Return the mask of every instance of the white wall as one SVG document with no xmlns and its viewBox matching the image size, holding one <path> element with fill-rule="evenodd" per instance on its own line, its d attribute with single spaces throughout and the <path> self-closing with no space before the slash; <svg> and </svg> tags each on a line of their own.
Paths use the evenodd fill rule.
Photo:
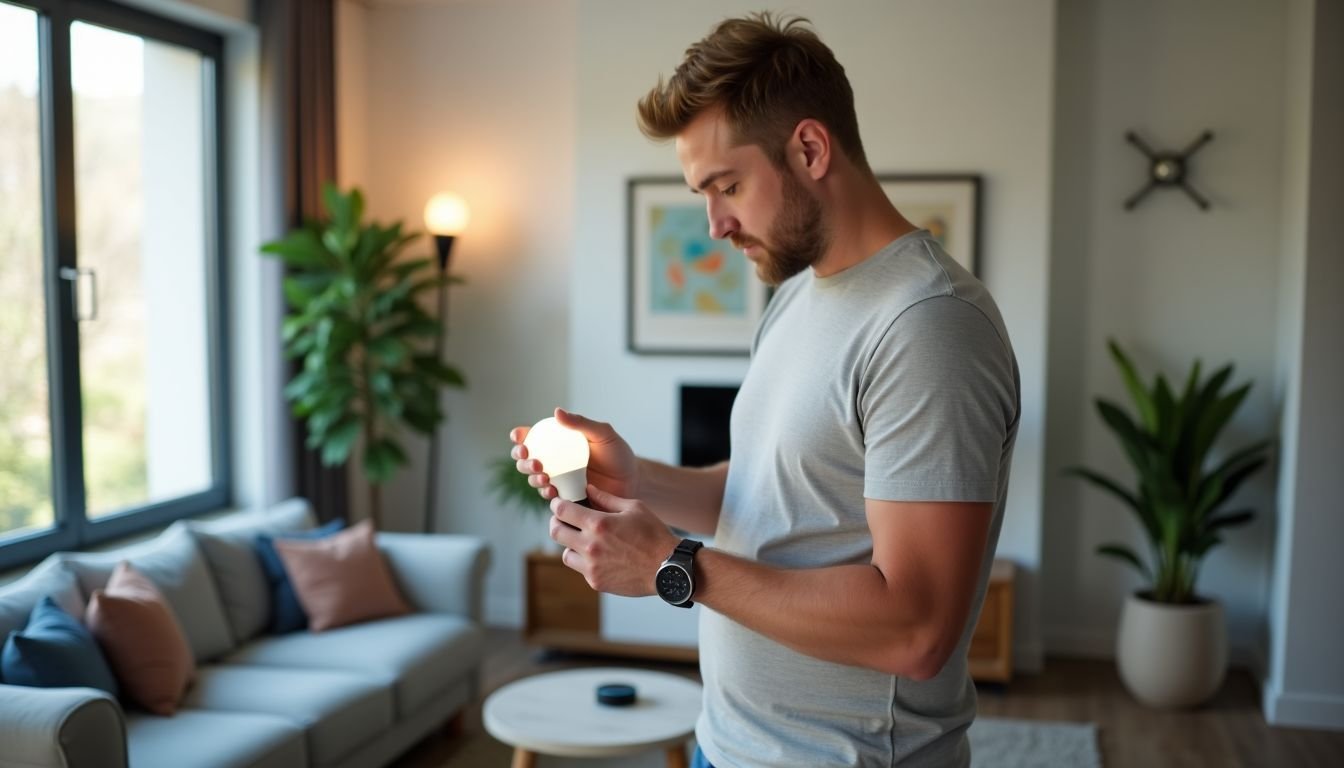
<svg viewBox="0 0 1344 768">
<path fill-rule="evenodd" d="M 446 358 L 463 370 L 470 387 L 444 397 L 449 417 L 443 428 L 437 530 L 485 535 L 491 542 L 495 562 L 487 581 L 486 621 L 513 626 L 521 622 L 522 553 L 547 539 L 545 519 L 498 507 L 488 488 L 487 462 L 508 453 L 508 429 L 540 418 L 565 401 L 568 360 L 568 276 L 574 216 L 575 10 L 572 2 L 545 0 L 465 0 L 448 4 L 376 4 L 360 7 L 342 0 L 338 17 L 338 61 L 349 55 L 364 59 L 363 80 L 351 78 L 344 62 L 337 95 L 342 181 L 364 187 L 371 215 L 382 220 L 402 218 L 411 229 L 423 230 L 422 208 L 433 193 L 447 189 L 463 195 L 472 209 L 472 223 L 453 248 L 453 271 L 469 281 L 451 290 Z M 388 529 L 419 529 L 425 498 L 424 440 L 410 440 L 416 466 L 393 481 L 382 496 Z M 351 499 L 361 504 L 364 493 L 356 470 Z M 427 255 L 433 248 L 427 240 L 411 251 Z"/>
<path fill-rule="evenodd" d="M 918 2 L 795 2 L 779 9 L 808 16 L 845 68 L 855 91 L 861 131 L 871 166 L 878 172 L 974 171 L 985 175 L 982 274 L 1002 308 L 1022 372 L 1023 411 L 999 553 L 1022 564 L 1018 623 L 1019 663 L 1032 668 L 1040 664 L 1041 646 L 1032 589 L 1040 563 L 1045 372 L 1046 279 L 1048 274 L 1051 119 L 1051 79 L 1054 3 L 1050 0 L 1006 4 L 926 1 Z M 579 6 L 578 105 L 575 256 L 571 274 L 570 399 L 575 407 L 614 424 L 641 454 L 668 461 L 676 459 L 676 396 L 681 383 L 741 382 L 746 359 L 641 357 L 626 352 L 625 180 L 631 175 L 680 175 L 672 146 L 649 143 L 635 127 L 635 102 L 663 75 L 671 74 L 687 45 L 703 37 L 718 20 L 759 8 L 750 2 L 621 2 L 593 0 Z"/>
<path fill-rule="evenodd" d="M 1339 329 L 1344 327 L 1344 310 L 1337 299 L 1344 291 L 1344 223 L 1338 213 L 1344 206 L 1344 57 L 1337 43 L 1344 35 L 1344 9 L 1337 3 L 1295 2 L 1290 12 L 1289 117 L 1284 203 L 1286 225 L 1281 290 L 1279 379 L 1282 395 L 1283 468 L 1278 488 L 1280 512 L 1272 590 L 1270 664 L 1263 692 L 1265 716 L 1271 724 L 1344 729 L 1344 627 L 1338 592 L 1344 571 L 1337 547 L 1344 538 L 1344 522 L 1339 513 L 1344 481 L 1338 469 L 1338 457 L 1344 454 L 1344 356 L 1340 355 Z"/>
<path fill-rule="evenodd" d="M 1061 3 L 1059 36 L 1054 254 L 1050 292 L 1051 366 L 1042 597 L 1047 647 L 1056 652 L 1111 656 L 1120 604 L 1138 582 L 1133 570 L 1093 553 L 1098 543 L 1129 542 L 1145 551 L 1138 525 L 1122 505 L 1061 471 L 1080 463 L 1127 481 L 1133 476 L 1118 445 L 1095 412 L 1095 396 L 1129 403 L 1105 347 L 1106 338 L 1116 337 L 1145 375 L 1182 379 L 1196 357 L 1204 359 L 1206 373 L 1228 361 L 1236 364 L 1235 382 L 1256 382 L 1215 454 L 1276 433 L 1275 348 L 1282 201 L 1286 12 L 1280 4 L 1253 2 L 1080 2 Z M 1259 510 L 1255 523 L 1228 533 L 1225 544 L 1205 560 L 1199 590 L 1226 603 L 1234 659 L 1253 661 L 1264 633 L 1274 511 L 1272 471 L 1262 471 L 1231 503 Z M 1183 147 L 1207 128 L 1216 136 L 1191 162 L 1192 182 L 1213 204 L 1203 213 L 1179 190 L 1157 190 L 1131 213 L 1121 203 L 1146 180 L 1146 161 L 1123 137 L 1132 128 L 1158 150 Z"/>
</svg>

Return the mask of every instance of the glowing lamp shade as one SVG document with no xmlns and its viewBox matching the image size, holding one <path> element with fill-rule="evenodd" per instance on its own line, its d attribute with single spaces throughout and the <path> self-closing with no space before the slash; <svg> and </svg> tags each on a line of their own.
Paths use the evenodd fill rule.
<svg viewBox="0 0 1344 768">
<path fill-rule="evenodd" d="M 586 471 L 589 458 L 588 442 L 582 433 L 563 426 L 552 416 L 540 421 L 532 427 L 524 441 L 529 456 L 540 461 L 544 470 L 563 499 L 577 502 L 586 499 Z"/>
<path fill-rule="evenodd" d="M 434 235 L 456 236 L 465 229 L 469 221 L 469 210 L 465 202 L 460 196 L 449 193 L 438 193 L 431 198 L 425 207 L 424 213 L 426 228 Z"/>
</svg>

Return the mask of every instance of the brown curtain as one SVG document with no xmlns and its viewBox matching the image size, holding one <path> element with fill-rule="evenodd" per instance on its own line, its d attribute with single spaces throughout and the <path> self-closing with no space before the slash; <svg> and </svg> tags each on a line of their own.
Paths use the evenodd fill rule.
<svg viewBox="0 0 1344 768">
<path fill-rule="evenodd" d="M 299 225 L 304 219 L 322 215 L 321 185 L 336 178 L 334 8 L 332 0 L 256 0 L 253 10 L 261 31 L 261 67 L 264 93 L 263 122 L 267 140 L 265 159 L 273 185 L 266 196 L 283 214 L 283 222 L 274 221 L 283 231 Z M 321 522 L 350 515 L 346 466 L 324 467 L 317 452 L 305 448 L 307 429 L 296 419 L 292 424 L 296 494 L 308 498 Z"/>
</svg>

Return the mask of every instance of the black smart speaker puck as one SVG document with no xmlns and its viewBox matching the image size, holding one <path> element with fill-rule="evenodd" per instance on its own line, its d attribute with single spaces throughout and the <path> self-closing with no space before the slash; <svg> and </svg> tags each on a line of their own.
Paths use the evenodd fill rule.
<svg viewBox="0 0 1344 768">
<path fill-rule="evenodd" d="M 605 684 L 597 686 L 597 703 L 608 706 L 628 706 L 634 704 L 636 700 L 636 691 L 633 686 L 625 684 Z"/>
</svg>

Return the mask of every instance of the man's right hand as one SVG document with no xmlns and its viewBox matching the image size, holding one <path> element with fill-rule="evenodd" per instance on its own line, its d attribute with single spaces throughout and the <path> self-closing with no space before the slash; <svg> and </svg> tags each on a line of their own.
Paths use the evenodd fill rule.
<svg viewBox="0 0 1344 768">
<path fill-rule="evenodd" d="M 638 459 L 624 439 L 607 423 L 595 421 L 557 408 L 553 414 L 561 425 L 581 432 L 587 440 L 590 453 L 587 475 L 588 482 L 602 490 L 627 499 L 639 498 Z M 511 455 L 516 461 L 518 471 L 529 475 L 529 484 L 538 489 L 540 496 L 547 500 L 555 498 L 558 493 L 538 460 L 530 458 L 524 441 L 530 428 L 521 426 L 510 431 L 510 439 L 514 444 Z"/>
</svg>

